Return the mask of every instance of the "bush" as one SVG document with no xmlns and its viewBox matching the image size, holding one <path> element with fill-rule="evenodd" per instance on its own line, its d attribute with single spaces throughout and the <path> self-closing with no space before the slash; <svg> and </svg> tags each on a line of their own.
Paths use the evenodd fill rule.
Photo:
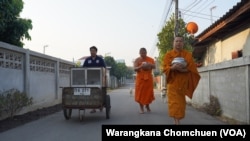
<svg viewBox="0 0 250 141">
<path fill-rule="evenodd" d="M 32 99 L 33 101 L 32 97 L 28 97 L 27 94 L 24 93 L 19 91 L 19 90 L 13 88 L 13 89 L 8 90 L 1 93 L 0 94 L 0 117 L 3 112 L 4 112 L 8 114 L 8 117 L 13 118 L 17 112 L 21 111 L 23 107 L 29 106 L 33 104 Z"/>
<path fill-rule="evenodd" d="M 223 113 L 222 112 L 218 98 L 214 96 L 210 95 L 210 103 L 206 103 L 203 105 L 203 109 L 209 114 L 213 116 L 219 116 Z"/>
<path fill-rule="evenodd" d="M 1 93 L 0 96 L 0 117 L 1 117 L 3 110 L 4 107 L 2 106 L 4 101 L 4 97 Z"/>
</svg>

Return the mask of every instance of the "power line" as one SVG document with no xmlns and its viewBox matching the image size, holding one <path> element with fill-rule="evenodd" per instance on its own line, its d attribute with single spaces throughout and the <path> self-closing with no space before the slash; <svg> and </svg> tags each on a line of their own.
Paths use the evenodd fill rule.
<svg viewBox="0 0 250 141">
<path fill-rule="evenodd" d="M 211 20 L 211 18 L 206 18 L 194 15 L 187 14 L 183 14 L 186 15 L 199 18 L 209 20 Z"/>
<path fill-rule="evenodd" d="M 188 12 L 201 15 L 209 16 L 211 15 L 207 14 L 197 12 L 189 11 L 191 10 L 180 9 L 181 11 L 185 11 L 181 14 L 186 14 Z"/>
<path fill-rule="evenodd" d="M 208 0 L 211 2 L 209 3 L 206 5 L 205 5 L 207 1 L 203 4 L 200 5 L 202 6 L 195 11 L 198 11 L 198 9 L 202 9 L 198 12 L 201 12 L 208 8 L 208 6 L 210 6 L 215 0 L 212 1 Z M 204 7 L 203 8 L 203 6 L 204 6 Z"/>
<path fill-rule="evenodd" d="M 192 3 L 187 7 L 191 7 L 188 9 L 189 8 L 184 8 L 189 10 L 193 8 L 197 5 L 197 4 L 201 2 L 201 0 L 199 0 L 197 3 L 197 0 L 194 0 L 196 1 Z"/>
<path fill-rule="evenodd" d="M 195 17 L 198 18 L 207 20 L 211 20 L 211 15 L 208 15 L 200 12 L 206 9 L 216 0 L 193 0 L 185 9 L 181 9 L 182 13 L 180 14 L 183 16 L 182 19 L 184 19 L 184 14 L 185 16 L 186 14 L 185 21 L 186 21 Z M 160 32 L 165 25 L 168 17 L 169 17 L 170 13 L 172 10 L 174 0 L 171 0 L 166 2 L 165 10 L 163 14 L 162 20 L 160 24 L 159 29 L 158 31 Z M 156 45 L 158 40 L 158 38 L 157 37 L 149 53 L 151 56 L 154 55 L 155 51 L 157 47 Z M 218 18 L 218 16 L 213 16 L 214 18 Z M 195 11 L 197 12 L 192 12 Z"/>
<path fill-rule="evenodd" d="M 172 8 L 173 2 L 173 0 L 171 0 L 169 5 L 168 2 L 170 1 L 166 2 L 166 3 L 164 12 L 162 17 L 162 21 L 160 23 L 158 31 L 159 33 L 165 25 L 166 22 L 169 14 Z M 150 52 L 149 53 L 150 56 L 153 56 L 155 52 L 157 46 L 156 45 L 158 40 L 157 36 L 155 40 L 155 41 L 152 47 L 151 48 Z"/>
<path fill-rule="evenodd" d="M 206 8 L 214 2 L 214 0 L 213 1 L 207 0 L 206 1 L 202 1 L 204 2 L 199 4 L 200 5 L 196 5 L 200 7 L 197 8 L 193 8 L 195 7 L 192 8 L 187 10 L 186 11 L 185 13 L 182 14 L 184 14 L 192 9 L 192 11 L 197 11 L 198 14 L 199 12 L 199 14 L 206 9 L 208 9 Z M 186 22 L 187 21 L 193 18 L 195 16 L 191 15 L 185 14 L 187 15 L 189 16 L 185 17 Z M 207 4 L 205 3 L 210 2 Z"/>
<path fill-rule="evenodd" d="M 195 16 L 195 15 L 193 15 L 193 14 L 197 14 L 197 15 L 203 15 L 203 16 L 211 17 L 211 15 L 205 14 L 204 13 L 194 12 L 189 10 L 180 9 L 181 11 L 185 11 L 185 12 L 181 13 L 185 15 L 188 15 L 188 16 L 200 17 L 201 18 L 207 19 L 208 18 L 200 17 L 200 16 Z M 219 18 L 218 16 L 213 16 L 214 18 Z M 191 13 L 191 14 L 187 14 L 187 12 Z M 192 14 L 192 13 L 194 13 Z M 210 19 L 209 19 L 210 20 Z"/>
</svg>

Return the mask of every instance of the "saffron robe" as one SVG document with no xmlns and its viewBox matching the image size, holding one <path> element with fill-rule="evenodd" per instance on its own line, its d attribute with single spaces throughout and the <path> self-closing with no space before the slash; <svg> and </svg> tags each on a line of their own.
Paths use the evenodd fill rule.
<svg viewBox="0 0 250 141">
<path fill-rule="evenodd" d="M 200 75 L 199 74 L 191 53 L 185 50 L 177 51 L 173 49 L 174 50 L 172 50 L 165 54 L 163 64 L 163 71 L 166 75 L 167 88 L 168 104 L 168 112 L 170 117 L 181 119 L 185 117 L 186 101 L 185 97 L 187 96 L 191 99 L 192 99 L 194 90 L 195 90 L 197 86 L 200 79 Z M 175 57 L 183 57 L 187 63 L 187 68 L 188 72 L 181 72 L 173 70 L 170 70 L 171 64 L 171 63 Z"/>
<path fill-rule="evenodd" d="M 135 87 L 135 101 L 141 104 L 145 105 L 149 104 L 155 99 L 154 94 L 153 74 L 152 71 L 154 69 L 145 70 L 142 69 L 138 70 L 136 74 Z M 150 57 L 146 56 L 146 58 L 144 59 L 140 58 L 140 57 L 135 60 L 136 62 L 137 60 L 137 66 L 133 66 L 135 67 L 137 67 L 139 66 L 144 62 L 148 62 L 152 64 L 156 63 L 153 61 L 155 60 Z"/>
</svg>

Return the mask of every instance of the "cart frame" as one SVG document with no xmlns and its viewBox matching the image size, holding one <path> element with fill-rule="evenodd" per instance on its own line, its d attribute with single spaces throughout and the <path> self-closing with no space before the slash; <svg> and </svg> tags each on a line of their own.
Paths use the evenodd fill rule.
<svg viewBox="0 0 250 141">
<path fill-rule="evenodd" d="M 85 111 L 87 109 L 100 109 L 101 112 L 105 107 L 106 111 L 106 119 L 110 119 L 110 111 L 111 107 L 110 100 L 110 95 L 107 94 L 106 79 L 106 69 L 102 67 L 88 68 L 73 68 L 75 67 L 71 68 L 70 83 L 70 87 L 62 87 L 62 103 L 63 113 L 66 120 L 69 120 L 71 117 L 73 108 L 74 109 L 78 109 L 79 111 L 79 117 L 81 121 L 85 115 Z M 81 115 L 81 111 L 84 111 L 84 115 Z"/>
</svg>

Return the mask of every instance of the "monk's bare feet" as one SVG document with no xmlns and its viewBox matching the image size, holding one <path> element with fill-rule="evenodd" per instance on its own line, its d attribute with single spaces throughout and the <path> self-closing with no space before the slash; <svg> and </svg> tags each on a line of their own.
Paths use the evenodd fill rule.
<svg viewBox="0 0 250 141">
<path fill-rule="evenodd" d="M 144 114 L 144 109 L 140 109 L 140 113 L 139 111 L 140 114 Z"/>
<path fill-rule="evenodd" d="M 151 112 L 151 110 L 149 106 L 150 105 L 146 105 L 147 112 Z"/>
</svg>

